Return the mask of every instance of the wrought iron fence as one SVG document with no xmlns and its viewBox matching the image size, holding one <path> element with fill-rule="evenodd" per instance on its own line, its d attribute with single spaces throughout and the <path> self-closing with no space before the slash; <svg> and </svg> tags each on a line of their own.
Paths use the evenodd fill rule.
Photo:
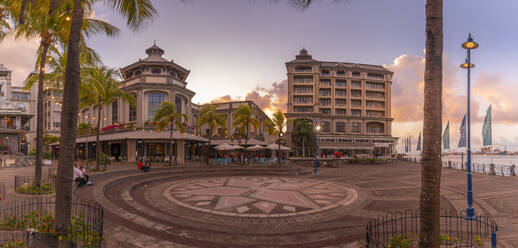
<svg viewBox="0 0 518 248">
<path fill-rule="evenodd" d="M 70 242 L 75 243 L 75 247 L 101 247 L 103 239 L 103 219 L 104 211 L 101 205 L 94 201 L 74 199 L 72 200 L 71 223 L 72 224 L 59 228 L 54 224 L 55 202 L 55 197 L 43 197 L 9 201 L 0 203 L 0 247 L 30 247 L 31 244 L 41 242 L 41 237 L 56 242 L 59 240 L 66 240 Z M 18 246 L 14 246 L 13 243 L 18 243 Z"/>
<path fill-rule="evenodd" d="M 441 240 L 441 247 L 480 247 L 490 243 L 492 247 L 496 247 L 496 232 L 499 230 L 497 224 L 491 217 L 482 215 L 477 216 L 477 220 L 465 220 L 465 211 L 459 212 L 455 210 L 441 210 L 440 223 L 440 237 L 436 237 Z M 395 243 L 403 242 L 415 244 L 418 239 L 420 231 L 420 215 L 418 210 L 414 211 L 397 212 L 385 215 L 369 221 L 366 227 L 366 246 L 370 248 L 387 247 L 390 243 L 393 248 Z"/>
<path fill-rule="evenodd" d="M 49 194 L 53 192 L 55 188 L 56 182 L 56 177 L 42 177 L 41 180 L 39 189 L 34 186 L 35 176 L 15 176 L 15 191 L 19 193 L 32 194 Z"/>
<path fill-rule="evenodd" d="M 5 200 L 6 196 L 6 187 L 4 182 L 0 182 L 0 201 Z"/>
</svg>

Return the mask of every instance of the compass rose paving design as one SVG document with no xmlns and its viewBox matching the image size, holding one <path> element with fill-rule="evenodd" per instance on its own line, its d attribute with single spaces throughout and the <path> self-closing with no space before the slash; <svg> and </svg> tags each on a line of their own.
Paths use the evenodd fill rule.
<svg viewBox="0 0 518 248">
<path fill-rule="evenodd" d="M 349 204 L 357 198 L 357 192 L 342 185 L 313 179 L 300 179 L 285 177 L 222 177 L 220 178 L 207 178 L 175 184 L 164 191 L 164 196 L 169 200 L 180 206 L 208 213 L 231 216 L 256 217 L 285 217 L 318 212 Z"/>
</svg>

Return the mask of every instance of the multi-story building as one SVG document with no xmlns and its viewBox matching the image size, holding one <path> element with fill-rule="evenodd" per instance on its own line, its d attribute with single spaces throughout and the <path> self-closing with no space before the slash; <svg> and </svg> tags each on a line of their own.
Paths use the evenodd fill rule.
<svg viewBox="0 0 518 248">
<path fill-rule="evenodd" d="M 249 138 L 247 143 L 251 145 L 266 145 L 270 140 L 267 132 L 266 121 L 269 117 L 252 101 L 233 101 L 229 102 L 225 102 L 217 103 L 216 113 L 221 113 L 226 115 L 226 127 L 224 128 L 218 127 L 213 134 L 214 138 L 212 144 L 218 145 L 223 143 L 232 144 L 239 144 L 243 145 L 245 143 L 244 138 L 239 139 L 239 129 L 233 125 L 233 115 L 238 107 L 242 105 L 248 105 L 253 111 L 256 116 L 253 116 L 260 122 L 258 129 L 251 127 L 249 131 Z M 201 135 L 207 136 L 209 133 L 209 129 L 207 125 L 200 127 Z"/>
<path fill-rule="evenodd" d="M 199 153 L 201 149 L 201 143 L 208 142 L 206 138 L 195 135 L 194 129 L 195 118 L 191 101 L 195 93 L 187 88 L 187 78 L 190 71 L 170 60 L 163 58 L 164 50 L 155 44 L 146 50 L 147 57 L 125 67 L 121 69 L 123 80 L 121 84 L 121 89 L 126 92 L 132 94 L 135 100 L 135 105 L 131 106 L 126 100 L 119 99 L 102 108 L 100 126 L 101 130 L 100 139 L 103 153 L 117 160 L 133 162 L 141 158 L 146 158 L 152 161 L 157 162 L 166 160 L 169 156 L 170 147 L 173 146 L 173 155 L 177 157 L 177 162 L 181 163 Z M 173 136 L 174 142 L 170 145 L 170 129 L 158 130 L 153 120 L 155 113 L 159 108 L 161 103 L 167 101 L 174 103 L 178 111 L 188 116 L 184 123 L 186 133 L 180 133 L 174 129 Z M 86 146 L 88 146 L 88 157 L 95 158 L 95 143 L 96 137 L 93 132 L 87 135 L 78 136 L 76 153 L 77 157 L 85 157 Z M 91 123 L 93 127 L 97 127 L 98 110 L 96 105 L 79 110 L 78 122 Z"/>
<path fill-rule="evenodd" d="M 35 115 L 31 111 L 31 93 L 18 86 L 12 86 L 11 77 L 11 71 L 0 64 L 0 154 L 16 154 L 18 153 L 27 154 L 32 145 L 31 144 L 31 133 L 32 129 L 31 122 L 31 118 Z"/>
<path fill-rule="evenodd" d="M 397 139 L 391 136 L 391 126 L 393 119 L 391 115 L 391 82 L 393 73 L 382 66 L 350 63 L 346 62 L 331 62 L 314 60 L 307 50 L 302 49 L 295 59 L 286 63 L 288 82 L 288 110 L 286 116 L 291 119 L 308 119 L 311 123 L 318 124 L 321 128 L 317 136 L 319 148 L 323 153 L 342 152 L 346 154 L 383 154 L 393 151 Z M 295 121 L 288 124 L 288 134 L 293 133 Z M 300 148 L 294 147 L 300 152 Z"/>
</svg>

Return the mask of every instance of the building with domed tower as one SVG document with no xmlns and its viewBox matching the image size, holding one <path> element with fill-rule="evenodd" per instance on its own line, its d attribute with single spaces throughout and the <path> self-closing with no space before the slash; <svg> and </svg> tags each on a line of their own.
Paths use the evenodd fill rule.
<svg viewBox="0 0 518 248">
<path fill-rule="evenodd" d="M 27 154 L 34 144 L 31 143 L 33 137 L 34 137 L 35 126 L 31 125 L 31 120 L 34 115 L 32 112 L 31 96 L 31 92 L 25 90 L 21 87 L 12 85 L 11 78 L 11 70 L 7 69 L 3 64 L 0 64 L 0 155 L 23 154 Z"/>
<path fill-rule="evenodd" d="M 302 49 L 295 59 L 286 63 L 288 83 L 288 92 L 287 117 L 296 120 L 288 124 L 288 134 L 291 135 L 294 131 L 297 119 L 306 119 L 311 123 L 321 127 L 317 135 L 319 152 L 330 154 L 338 152 L 348 155 L 362 154 L 381 155 L 393 152 L 398 138 L 392 137 L 391 128 L 393 119 L 391 115 L 391 89 L 393 72 L 382 66 L 343 62 L 335 62 L 321 61 L 313 59 L 306 49 Z M 305 147 L 306 150 L 291 144 L 296 153 L 300 154 L 303 149 L 307 156 L 313 156 L 314 147 Z"/>
<path fill-rule="evenodd" d="M 173 146 L 173 153 L 177 162 L 181 163 L 192 158 L 201 152 L 201 144 L 208 142 L 206 138 L 196 135 L 194 125 L 196 121 L 196 112 L 191 101 L 195 93 L 187 88 L 187 81 L 190 71 L 172 60 L 168 60 L 163 57 L 165 51 L 155 44 L 144 51 L 148 56 L 120 69 L 124 79 L 121 83 L 122 90 L 133 95 L 136 103 L 133 108 L 127 101 L 119 99 L 102 108 L 101 132 L 100 137 L 102 151 L 114 160 L 132 162 L 145 158 L 153 162 L 165 162 L 169 157 L 169 147 Z M 175 129 L 173 135 L 174 143 L 169 143 L 170 130 L 157 130 L 153 120 L 155 113 L 164 101 L 174 103 L 178 112 L 188 115 L 188 120 L 185 121 L 186 133 L 179 133 Z M 77 136 L 76 155 L 81 158 L 85 158 L 86 145 L 88 148 L 89 158 L 95 158 L 95 133 L 84 136 Z M 82 108 L 78 114 L 78 123 L 89 122 L 93 126 L 97 126 L 97 107 Z"/>
</svg>

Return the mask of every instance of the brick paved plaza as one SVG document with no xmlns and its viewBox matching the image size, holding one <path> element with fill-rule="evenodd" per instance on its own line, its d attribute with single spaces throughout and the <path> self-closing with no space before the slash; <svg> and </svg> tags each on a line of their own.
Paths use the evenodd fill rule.
<svg viewBox="0 0 518 248">
<path fill-rule="evenodd" d="M 130 166 L 112 166 L 109 171 L 92 176 L 95 185 L 75 190 L 76 197 L 94 199 L 105 207 L 105 225 L 106 247 L 355 247 L 360 246 L 364 236 L 365 223 L 371 218 L 390 212 L 418 208 L 420 178 L 419 165 L 400 161 L 397 164 L 371 165 L 346 165 L 341 168 L 322 168 L 317 176 L 302 173 L 311 168 L 224 167 L 208 167 L 154 168 L 150 173 L 143 173 Z M 499 224 L 499 247 L 518 247 L 518 178 L 474 174 L 475 211 L 492 215 Z M 441 207 L 447 209 L 454 208 L 461 210 L 465 208 L 465 172 L 443 168 Z M 13 175 L 31 175 L 33 167 L 4 169 L 0 170 L 0 181 L 8 182 L 8 199 L 24 197 L 13 193 Z"/>
</svg>

